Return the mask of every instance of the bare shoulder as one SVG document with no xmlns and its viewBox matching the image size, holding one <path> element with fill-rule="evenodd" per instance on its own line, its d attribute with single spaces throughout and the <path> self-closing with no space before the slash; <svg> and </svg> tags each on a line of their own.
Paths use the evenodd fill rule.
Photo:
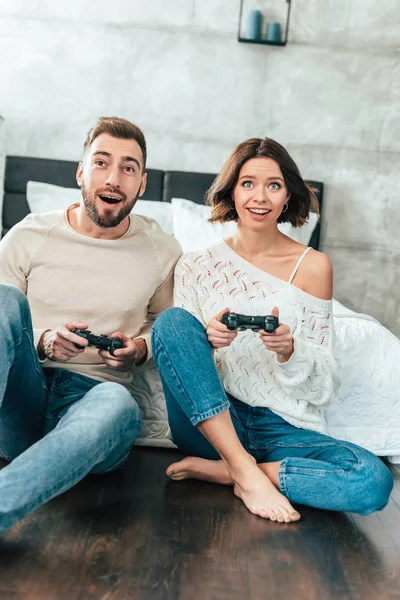
<svg viewBox="0 0 400 600">
<path fill-rule="evenodd" d="M 332 265 L 329 257 L 325 254 L 317 250 L 311 249 L 304 258 L 303 263 L 305 269 L 310 273 L 314 273 L 322 275 L 322 272 L 332 273 Z"/>
<path fill-rule="evenodd" d="M 331 261 L 327 255 L 314 249 L 309 251 L 305 257 L 299 270 L 299 275 L 301 275 L 301 286 L 304 291 L 318 298 L 328 300 L 332 298 L 333 286 L 333 270 Z"/>
</svg>

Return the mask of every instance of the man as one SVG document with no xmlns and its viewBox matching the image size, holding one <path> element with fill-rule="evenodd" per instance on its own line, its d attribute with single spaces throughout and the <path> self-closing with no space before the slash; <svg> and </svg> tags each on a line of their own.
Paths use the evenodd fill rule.
<svg viewBox="0 0 400 600">
<path fill-rule="evenodd" d="M 142 364 L 151 357 L 150 332 L 155 317 L 172 304 L 173 268 L 181 252 L 177 242 L 162 230 L 155 221 L 131 214 L 137 198 L 143 194 L 146 184 L 146 141 L 140 129 L 128 121 L 118 118 L 101 118 L 88 135 L 84 145 L 84 155 L 77 171 L 77 180 L 82 192 L 81 202 L 61 211 L 28 216 L 11 230 L 0 243 L 0 454 L 12 462 L 0 471 L 0 530 L 6 529 L 48 500 L 68 489 L 89 473 L 103 473 L 116 468 L 124 462 L 141 428 L 140 410 L 127 389 L 135 365 Z M 72 330 L 89 329 L 96 335 L 104 334 L 122 341 L 123 347 L 115 351 L 88 346 L 88 340 Z"/>
</svg>

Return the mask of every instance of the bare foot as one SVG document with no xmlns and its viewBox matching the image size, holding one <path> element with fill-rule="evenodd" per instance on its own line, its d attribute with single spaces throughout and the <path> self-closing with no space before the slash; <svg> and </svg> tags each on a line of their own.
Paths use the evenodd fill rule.
<svg viewBox="0 0 400 600">
<path fill-rule="evenodd" d="M 244 477 L 241 473 L 233 480 L 222 460 L 218 461 L 204 459 L 196 457 L 187 457 L 182 460 L 169 466 L 166 472 L 167 476 L 174 480 L 182 480 L 188 478 L 198 479 L 226 485 L 234 485 L 234 492 L 252 513 L 275 521 L 287 523 L 300 520 L 301 516 L 292 506 L 288 500 L 276 489 L 274 485 L 255 463 L 246 469 Z"/>
<path fill-rule="evenodd" d="M 234 478 L 234 492 L 245 504 L 249 511 L 264 518 L 268 518 L 273 521 L 283 522 L 287 523 L 300 520 L 301 516 L 292 506 L 285 496 L 275 488 L 273 484 L 254 462 L 254 466 L 246 468 L 245 474 L 241 474 Z"/>
<path fill-rule="evenodd" d="M 233 485 L 234 482 L 230 476 L 226 467 L 222 460 L 210 460 L 197 457 L 186 457 L 180 461 L 172 464 L 167 468 L 166 473 L 168 477 L 174 480 L 183 480 L 189 478 L 202 480 L 225 485 Z"/>
</svg>

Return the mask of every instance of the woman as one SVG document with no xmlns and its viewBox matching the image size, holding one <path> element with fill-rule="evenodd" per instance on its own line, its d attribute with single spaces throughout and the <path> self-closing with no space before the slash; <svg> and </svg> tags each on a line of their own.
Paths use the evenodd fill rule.
<svg viewBox="0 0 400 600">
<path fill-rule="evenodd" d="M 204 250 L 184 255 L 175 270 L 175 307 L 159 315 L 153 329 L 153 350 L 164 388 L 171 430 L 175 443 L 188 457 L 168 467 L 167 474 L 173 479 L 196 478 L 234 486 L 234 491 L 252 513 L 280 522 L 297 521 L 301 517 L 291 502 L 332 510 L 347 510 L 364 514 L 383 508 L 387 503 L 393 483 L 391 474 L 384 464 L 371 453 L 353 444 L 339 441 L 324 435 L 326 429 L 321 407 L 331 400 L 339 382 L 333 348 L 332 291 L 332 266 L 327 256 L 290 239 L 279 231 L 278 223 L 289 221 L 295 228 L 305 223 L 311 210 L 319 210 L 314 193 L 304 182 L 296 165 L 285 149 L 274 140 L 253 138 L 238 145 L 209 190 L 207 200 L 213 209 L 211 221 L 238 221 L 236 234 Z M 273 333 L 231 330 L 222 322 L 223 314 L 230 311 L 253 316 L 275 315 L 280 324 Z"/>
</svg>

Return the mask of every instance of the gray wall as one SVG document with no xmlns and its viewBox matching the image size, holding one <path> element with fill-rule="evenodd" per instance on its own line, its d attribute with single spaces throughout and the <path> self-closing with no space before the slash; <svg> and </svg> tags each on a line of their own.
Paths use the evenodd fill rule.
<svg viewBox="0 0 400 600">
<path fill-rule="evenodd" d="M 217 172 L 236 143 L 250 136 L 273 136 L 293 153 L 305 177 L 323 180 L 326 186 L 323 250 L 329 254 L 335 269 L 335 297 L 354 309 L 372 314 L 400 336 L 400 163 L 400 0 L 293 0 L 290 43 L 285 49 L 236 42 L 239 0 L 71 0 L 61 3 L 50 0 L 0 0 L 0 114 L 4 117 L 1 153 L 71 159 L 78 159 L 85 134 L 98 116 L 115 114 L 135 120 L 145 130 L 149 145 L 149 165 L 153 167 Z"/>
</svg>

